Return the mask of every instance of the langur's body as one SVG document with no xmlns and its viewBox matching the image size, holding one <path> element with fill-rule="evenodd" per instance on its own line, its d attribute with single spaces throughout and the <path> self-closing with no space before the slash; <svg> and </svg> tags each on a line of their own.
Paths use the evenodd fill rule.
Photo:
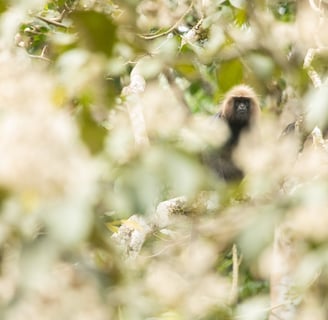
<svg viewBox="0 0 328 320">
<path fill-rule="evenodd" d="M 251 129 L 255 126 L 260 113 L 260 108 L 258 99 L 253 89 L 245 85 L 239 85 L 232 88 L 226 95 L 221 107 L 220 111 L 216 114 L 215 118 L 224 120 L 229 127 L 230 135 L 224 146 L 217 150 L 213 150 L 208 156 L 206 160 L 211 169 L 213 169 L 217 175 L 227 181 L 237 181 L 242 179 L 244 175 L 242 171 L 234 162 L 232 158 L 233 151 L 237 146 L 240 140 L 241 135 Z"/>
</svg>

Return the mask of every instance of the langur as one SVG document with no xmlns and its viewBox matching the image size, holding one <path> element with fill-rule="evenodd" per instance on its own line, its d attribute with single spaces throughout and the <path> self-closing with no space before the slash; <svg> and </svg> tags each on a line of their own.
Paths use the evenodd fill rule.
<svg viewBox="0 0 328 320">
<path fill-rule="evenodd" d="M 225 97 L 222 103 L 220 111 L 215 116 L 216 119 L 222 119 L 228 126 L 230 133 L 229 137 L 224 146 L 208 155 L 206 161 L 211 169 L 215 171 L 217 175 L 227 181 L 237 181 L 242 179 L 244 175 L 241 169 L 237 167 L 232 158 L 233 151 L 237 146 L 243 133 L 248 131 L 254 127 L 261 112 L 258 99 L 253 89 L 246 85 L 239 85 L 234 87 L 226 93 Z"/>
<path fill-rule="evenodd" d="M 241 133 L 250 129 L 254 125 L 258 118 L 260 113 L 260 109 L 258 99 L 254 91 L 251 87 L 244 85 L 239 85 L 234 87 L 227 93 L 223 102 L 221 110 L 216 116 L 224 120 L 228 124 L 230 131 L 230 137 L 227 143 L 230 146 L 235 146 L 238 144 Z"/>
</svg>

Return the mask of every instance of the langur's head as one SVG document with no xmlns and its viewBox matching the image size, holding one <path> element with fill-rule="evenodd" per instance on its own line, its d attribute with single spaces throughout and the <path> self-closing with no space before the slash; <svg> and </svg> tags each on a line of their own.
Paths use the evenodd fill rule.
<svg viewBox="0 0 328 320">
<path fill-rule="evenodd" d="M 260 112 L 259 102 L 257 97 L 253 89 L 246 85 L 239 85 L 232 88 L 226 95 L 222 105 L 222 109 L 221 114 L 224 119 L 230 124 L 236 124 L 248 126 L 251 122 L 255 121 L 258 116 Z"/>
</svg>

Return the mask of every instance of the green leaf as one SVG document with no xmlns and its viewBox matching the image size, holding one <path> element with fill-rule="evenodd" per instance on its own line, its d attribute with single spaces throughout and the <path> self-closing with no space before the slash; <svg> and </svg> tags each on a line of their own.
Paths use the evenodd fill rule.
<svg viewBox="0 0 328 320">
<path fill-rule="evenodd" d="M 7 198 L 9 196 L 9 192 L 4 186 L 0 185 L 0 207 L 1 209 L 4 202 Z"/>
<path fill-rule="evenodd" d="M 198 71 L 193 64 L 189 63 L 180 63 L 176 65 L 176 71 L 177 71 L 183 76 L 188 79 L 194 79 L 200 76 Z"/>
<path fill-rule="evenodd" d="M 289 1 L 280 1 L 270 6 L 273 13 L 276 19 L 283 22 L 292 22 L 295 20 L 296 14 L 297 5 L 295 1 L 291 0 L 287 0 Z"/>
<path fill-rule="evenodd" d="M 259 79 L 266 80 L 270 80 L 272 77 L 275 70 L 275 66 L 271 57 L 261 53 L 257 53 L 256 52 L 252 53 L 246 57 L 247 65 L 249 65 L 254 72 L 254 73 Z"/>
<path fill-rule="evenodd" d="M 230 0 L 231 5 L 236 8 L 240 9 L 244 9 L 246 6 L 246 1 L 244 0 Z"/>
<path fill-rule="evenodd" d="M 0 0 L 0 13 L 4 12 L 7 8 L 8 4 L 7 5 L 7 1 L 3 0 Z"/>
<path fill-rule="evenodd" d="M 247 11 L 245 10 L 236 10 L 235 15 L 235 24 L 239 27 L 241 27 L 246 24 L 247 20 Z"/>
<path fill-rule="evenodd" d="M 78 11 L 73 13 L 72 13 L 71 17 L 78 32 L 79 36 L 79 42 L 87 49 L 91 51 L 104 53 L 108 56 L 110 56 L 112 52 L 112 49 L 116 41 L 116 27 L 108 17 L 107 15 L 100 13 L 92 11 Z"/>
<path fill-rule="evenodd" d="M 91 153 L 95 154 L 101 151 L 103 147 L 105 138 L 108 131 L 98 123 L 96 121 L 93 117 L 89 108 L 83 106 L 81 111 L 78 115 L 78 121 L 80 129 L 81 136 L 83 141 L 88 147 Z"/>
<path fill-rule="evenodd" d="M 233 59 L 222 63 L 217 72 L 217 74 L 218 84 L 221 90 L 225 92 L 226 91 L 236 84 L 242 82 L 243 78 L 243 66 L 239 59 Z"/>
</svg>

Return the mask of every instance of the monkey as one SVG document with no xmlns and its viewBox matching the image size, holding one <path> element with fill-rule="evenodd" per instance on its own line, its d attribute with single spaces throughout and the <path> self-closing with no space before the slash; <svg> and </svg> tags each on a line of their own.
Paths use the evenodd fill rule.
<svg viewBox="0 0 328 320">
<path fill-rule="evenodd" d="M 246 85 L 239 85 L 234 87 L 226 94 L 222 104 L 221 110 L 217 113 L 216 117 L 223 119 L 227 123 L 230 130 L 230 137 L 226 144 L 228 146 L 235 146 L 238 144 L 240 136 L 242 133 L 250 129 L 254 125 L 258 118 L 260 113 L 260 109 L 259 102 L 257 96 L 252 88 Z"/>
<path fill-rule="evenodd" d="M 222 147 L 207 154 L 205 161 L 209 166 L 219 177 L 228 182 L 231 181 L 239 181 L 243 179 L 244 175 L 243 171 L 235 164 L 232 158 L 233 153 L 239 142 L 241 135 L 255 127 L 261 112 L 259 100 L 254 90 L 250 86 L 242 84 L 234 87 L 226 93 L 225 97 L 222 102 L 220 110 L 214 117 L 216 120 L 220 119 L 226 122 L 228 126 L 230 134 L 228 139 Z"/>
</svg>

